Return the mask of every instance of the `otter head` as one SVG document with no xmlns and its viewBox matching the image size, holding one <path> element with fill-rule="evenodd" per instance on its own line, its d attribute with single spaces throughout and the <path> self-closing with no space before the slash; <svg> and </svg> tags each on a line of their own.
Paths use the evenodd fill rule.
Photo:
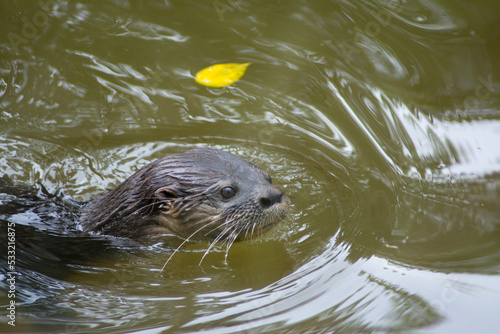
<svg viewBox="0 0 500 334">
<path fill-rule="evenodd" d="M 290 200 L 281 190 L 274 186 L 268 173 L 239 157 L 229 153 L 213 149 L 203 148 L 186 151 L 160 159 L 142 168 L 114 190 L 98 197 L 84 208 L 81 219 L 84 230 L 119 236 L 132 237 L 153 236 L 171 234 L 190 239 L 218 239 L 229 238 L 235 240 L 249 239 L 269 229 L 286 216 L 290 206 Z"/>
</svg>

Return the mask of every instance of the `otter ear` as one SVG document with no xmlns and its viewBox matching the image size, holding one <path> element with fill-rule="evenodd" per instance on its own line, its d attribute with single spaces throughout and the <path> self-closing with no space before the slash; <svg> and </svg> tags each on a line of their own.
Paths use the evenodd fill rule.
<svg viewBox="0 0 500 334">
<path fill-rule="evenodd" d="M 179 194 L 174 187 L 168 186 L 157 189 L 155 192 L 155 196 L 159 199 L 163 201 L 167 201 L 172 200 L 179 197 Z"/>
<path fill-rule="evenodd" d="M 157 189 L 154 194 L 160 204 L 159 208 L 165 212 L 167 212 L 172 209 L 173 201 L 180 196 L 178 194 L 173 187 L 167 186 Z"/>
</svg>

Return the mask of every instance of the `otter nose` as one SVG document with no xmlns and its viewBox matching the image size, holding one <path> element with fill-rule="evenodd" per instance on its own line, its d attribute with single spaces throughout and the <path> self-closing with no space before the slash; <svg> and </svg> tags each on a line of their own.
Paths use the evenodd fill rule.
<svg viewBox="0 0 500 334">
<path fill-rule="evenodd" d="M 274 204 L 281 203 L 282 201 L 283 196 L 283 192 L 279 189 L 275 187 L 269 187 L 262 193 L 260 198 L 259 201 L 261 206 L 265 209 L 266 209 L 274 205 Z"/>
</svg>

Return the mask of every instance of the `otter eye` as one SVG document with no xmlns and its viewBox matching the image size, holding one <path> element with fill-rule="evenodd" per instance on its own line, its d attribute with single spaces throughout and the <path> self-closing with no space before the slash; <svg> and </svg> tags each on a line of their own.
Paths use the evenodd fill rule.
<svg viewBox="0 0 500 334">
<path fill-rule="evenodd" d="M 236 194 L 236 190 L 232 187 L 231 186 L 227 186 L 221 189 L 221 196 L 226 199 L 230 199 L 231 198 Z"/>
</svg>

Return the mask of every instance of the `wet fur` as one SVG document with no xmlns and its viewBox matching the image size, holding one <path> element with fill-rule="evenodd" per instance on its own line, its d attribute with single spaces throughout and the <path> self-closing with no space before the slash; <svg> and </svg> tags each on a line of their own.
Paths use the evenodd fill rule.
<svg viewBox="0 0 500 334">
<path fill-rule="evenodd" d="M 83 209 L 81 217 L 82 227 L 86 231 L 132 238 L 165 235 L 175 235 L 188 240 L 208 239 L 216 241 L 225 240 L 230 244 L 237 240 L 251 238 L 261 233 L 284 218 L 290 205 L 288 197 L 271 184 L 271 178 L 266 172 L 237 156 L 214 149 L 202 148 L 176 154 L 157 160 L 142 168 L 115 189 L 97 197 Z M 238 197 L 233 200 L 225 200 L 220 197 L 220 189 L 228 185 L 236 186 L 238 190 Z M 281 196 L 278 202 L 268 207 L 262 207 L 262 198 L 266 196 Z"/>
</svg>

